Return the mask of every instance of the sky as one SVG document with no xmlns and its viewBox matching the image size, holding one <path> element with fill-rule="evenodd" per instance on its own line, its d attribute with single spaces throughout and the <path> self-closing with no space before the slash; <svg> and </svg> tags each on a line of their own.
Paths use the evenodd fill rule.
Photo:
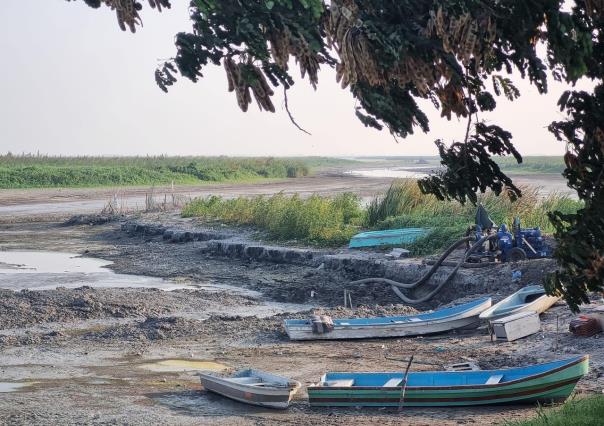
<svg viewBox="0 0 604 426">
<path fill-rule="evenodd" d="M 284 111 L 280 91 L 274 98 L 277 113 L 259 112 L 254 103 L 245 114 L 238 107 L 233 93 L 229 93 L 223 68 L 213 66 L 206 69 L 204 77 L 196 85 L 183 78 L 166 94 L 155 85 L 153 73 L 158 63 L 174 55 L 174 33 L 190 30 L 187 6 L 189 0 L 174 0 L 172 9 L 158 13 L 145 5 L 142 15 L 144 26 L 134 34 L 120 31 L 114 13 L 107 8 L 91 9 L 81 0 L 70 2 L 63 0 L 0 0 L 0 153 L 39 153 L 57 155 L 263 155 L 279 156 L 312 155 L 348 156 L 437 155 L 433 140 L 440 138 L 448 142 L 463 139 L 466 121 L 441 119 L 438 111 L 426 104 L 431 130 L 427 135 L 420 131 L 396 143 L 388 132 L 365 128 L 356 118 L 354 112 L 355 101 L 349 91 L 340 89 L 330 68 L 321 72 L 317 92 L 300 79 L 288 95 L 289 106 L 297 122 L 313 135 L 306 135 L 293 126 Z M 550 121 L 563 118 L 556 105 L 557 98 L 568 86 L 551 81 L 549 94 L 541 95 L 525 81 L 515 79 L 523 96 L 513 103 L 499 97 L 497 111 L 480 117 L 512 132 L 515 144 L 523 155 L 561 155 L 565 144 L 556 141 L 546 128 Z"/>
</svg>

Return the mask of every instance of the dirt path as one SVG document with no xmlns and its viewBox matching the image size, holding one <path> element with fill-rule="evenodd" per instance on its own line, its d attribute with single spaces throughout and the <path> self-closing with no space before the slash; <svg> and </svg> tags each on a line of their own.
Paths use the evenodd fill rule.
<svg viewBox="0 0 604 426">
<path fill-rule="evenodd" d="M 98 212 L 112 199 L 117 200 L 116 207 L 126 210 L 137 210 L 144 209 L 146 196 L 152 192 L 158 203 L 164 200 L 171 201 L 173 196 L 181 201 L 200 196 L 219 195 L 228 198 L 242 196 L 271 195 L 280 192 L 305 196 L 315 193 L 322 195 L 331 195 L 343 192 L 354 192 L 365 198 L 372 197 L 386 189 L 392 181 L 393 177 L 362 177 L 349 174 L 347 169 L 338 167 L 327 170 L 323 170 L 312 176 L 280 180 L 271 180 L 243 183 L 222 183 L 191 186 L 178 185 L 173 188 L 168 186 L 158 187 L 100 188 L 68 188 L 18 189 L 0 190 L 0 219 L 5 221 L 13 217 L 23 217 L 39 215 L 60 217 L 67 215 Z M 540 188 L 540 194 L 546 196 L 552 193 L 559 193 L 573 196 L 561 175 L 536 174 L 518 174 L 512 175 L 514 182 L 520 185 L 531 185 Z M 369 165 L 358 169 L 375 169 L 383 170 L 384 166 Z"/>
<path fill-rule="evenodd" d="M 604 355 L 598 338 L 578 339 L 564 332 L 556 336 L 556 319 L 564 331 L 572 314 L 561 303 L 543 316 L 543 332 L 513 343 L 492 344 L 484 329 L 425 338 L 295 343 L 288 341 L 281 326 L 284 317 L 307 316 L 308 312 L 286 314 L 286 309 L 260 316 L 258 308 L 276 303 L 256 293 L 234 292 L 228 285 L 247 290 L 286 280 L 298 282 L 302 290 L 312 283 L 319 286 L 338 277 L 302 266 L 274 265 L 204 256 L 195 243 L 169 244 L 153 239 L 121 235 L 116 224 L 65 227 L 46 222 L 0 224 L 1 249 L 30 249 L 75 252 L 113 260 L 116 272 L 154 275 L 187 285 L 187 289 L 166 292 L 153 289 L 65 289 L 23 292 L 0 291 L 0 382 L 29 384 L 14 392 L 0 394 L 0 424 L 163 424 L 174 425 L 205 424 L 256 425 L 261 424 L 364 425 L 494 424 L 535 414 L 535 407 L 528 406 L 431 409 L 406 409 L 401 413 L 386 410 L 310 409 L 301 390 L 289 410 L 276 412 L 247 406 L 202 392 L 190 362 L 211 361 L 233 368 L 252 366 L 293 377 L 306 385 L 316 381 L 327 370 L 400 370 L 403 363 L 391 359 L 416 355 L 414 370 L 429 370 L 448 363 L 471 360 L 486 368 L 513 366 L 588 353 L 592 355 L 592 372 L 576 387 L 580 393 L 600 392 L 604 386 Z M 406 313 L 411 308 L 397 304 L 385 307 L 368 306 L 363 312 Z M 155 361 L 180 360 L 171 366 L 158 366 Z M 346 315 L 343 311 L 326 306 L 327 313 Z"/>
<path fill-rule="evenodd" d="M 323 172 L 314 176 L 281 180 L 271 180 L 248 183 L 227 183 L 192 186 L 159 187 L 152 189 L 156 199 L 161 202 L 165 196 L 170 200 L 173 194 L 181 198 L 215 195 L 231 198 L 241 196 L 270 195 L 280 192 L 305 196 L 313 193 L 328 195 L 350 191 L 358 193 L 361 197 L 370 197 L 388 187 L 393 178 L 366 178 L 353 176 L 334 171 L 335 172 Z M 151 193 L 151 187 L 132 187 L 130 188 L 84 188 L 30 189 L 0 190 L 0 217 L 34 215 L 43 213 L 48 214 L 70 214 L 98 212 L 116 195 L 119 207 L 129 210 L 144 209 L 146 195 Z"/>
</svg>

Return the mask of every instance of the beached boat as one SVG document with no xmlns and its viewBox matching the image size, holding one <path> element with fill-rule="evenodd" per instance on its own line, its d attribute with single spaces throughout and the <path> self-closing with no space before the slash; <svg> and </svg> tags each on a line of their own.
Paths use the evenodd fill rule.
<svg viewBox="0 0 604 426">
<path fill-rule="evenodd" d="M 470 302 L 428 313 L 407 316 L 393 317 L 360 318 L 346 319 L 329 319 L 329 327 L 318 327 L 312 319 L 289 319 L 284 322 L 286 332 L 291 340 L 342 339 L 350 339 L 411 336 L 439 333 L 480 324 L 479 314 L 491 306 L 491 298 L 482 298 Z"/>
<path fill-rule="evenodd" d="M 207 390 L 244 403 L 266 407 L 283 409 L 287 408 L 292 397 L 301 386 L 300 382 L 258 370 L 248 369 L 237 371 L 233 376 L 225 377 L 201 373 L 199 374 L 202 386 Z"/>
<path fill-rule="evenodd" d="M 430 231 L 424 228 L 401 228 L 403 229 L 398 229 L 375 231 L 370 231 L 357 234 L 352 237 L 349 244 L 349 248 L 373 247 L 385 245 L 394 246 L 411 243 L 424 236 Z"/>
<path fill-rule="evenodd" d="M 588 356 L 580 356 L 570 359 L 510 369 L 469 371 L 411 372 L 407 375 L 406 386 L 403 386 L 403 372 L 375 373 L 359 373 L 349 372 L 324 374 L 319 383 L 307 387 L 310 406 L 360 406 L 383 407 L 446 406 L 480 405 L 510 403 L 562 402 L 570 395 L 579 379 L 588 372 Z"/>
<path fill-rule="evenodd" d="M 526 312 L 533 311 L 539 314 L 544 312 L 559 300 L 559 297 L 551 296 L 546 295 L 543 287 L 539 285 L 532 285 L 521 289 L 515 293 L 494 305 L 480 314 L 480 319 L 491 320 L 522 312 Z"/>
</svg>

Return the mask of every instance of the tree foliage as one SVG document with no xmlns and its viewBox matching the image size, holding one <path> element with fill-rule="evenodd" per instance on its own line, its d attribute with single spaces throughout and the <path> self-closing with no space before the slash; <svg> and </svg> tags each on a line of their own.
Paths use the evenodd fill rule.
<svg viewBox="0 0 604 426">
<path fill-rule="evenodd" d="M 508 76 L 515 72 L 526 78 L 543 94 L 548 90 L 548 76 L 571 83 L 584 76 L 597 80 L 599 84 L 594 93 L 566 92 L 559 101 L 561 109 L 569 115 L 566 121 L 552 123 L 550 130 L 568 145 L 565 175 L 586 206 L 577 216 L 552 212 L 551 218 L 557 229 L 559 271 L 550 278 L 550 291 L 564 295 L 574 309 L 585 298 L 585 290 L 602 289 L 604 278 L 604 230 L 598 213 L 603 206 L 602 170 L 604 106 L 601 83 L 604 72 L 604 2 L 600 0 L 576 0 L 573 10 L 564 10 L 563 0 L 330 0 L 191 0 L 190 5 L 192 31 L 176 34 L 176 56 L 158 68 L 155 77 L 160 88 L 165 91 L 176 82 L 178 74 L 197 82 L 208 64 L 224 65 L 230 91 L 243 111 L 255 100 L 261 110 L 274 111 L 275 88 L 289 89 L 294 83 L 290 67 L 292 58 L 302 77 L 316 88 L 320 66 L 335 67 L 337 82 L 351 91 L 357 102 L 355 113 L 364 125 L 389 132 L 396 137 L 406 138 L 417 130 L 429 131 L 429 121 L 418 100 L 430 100 L 444 118 L 460 117 L 468 120 L 465 138 L 447 145 L 442 139 L 436 141 L 445 171 L 420 181 L 421 189 L 442 199 L 476 202 L 476 193 L 490 189 L 516 199 L 521 192 L 493 161 L 492 156 L 511 155 L 520 163 L 522 158 L 511 142 L 511 134 L 496 125 L 480 122 L 480 113 L 495 110 L 500 95 L 514 101 L 520 94 Z M 102 3 L 116 11 L 121 28 L 134 31 L 142 5 L 135 0 L 85 0 L 90 6 L 99 7 Z M 169 0 L 149 0 L 150 7 L 170 7 Z M 537 55 L 540 44 L 545 50 L 545 55 Z"/>
</svg>

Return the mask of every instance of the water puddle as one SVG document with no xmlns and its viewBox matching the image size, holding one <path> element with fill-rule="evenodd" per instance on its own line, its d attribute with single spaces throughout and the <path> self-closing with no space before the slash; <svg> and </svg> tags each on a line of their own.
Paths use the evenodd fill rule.
<svg viewBox="0 0 604 426">
<path fill-rule="evenodd" d="M 88 286 L 96 288 L 158 288 L 164 290 L 172 290 L 192 287 L 186 285 L 178 284 L 159 278 L 115 273 L 105 267 L 113 263 L 107 260 L 82 257 L 73 253 L 42 251 L 0 251 L 0 288 L 15 290 L 39 290 L 54 289 L 58 287 L 73 288 Z"/>
<path fill-rule="evenodd" d="M 56 252 L 38 251 L 4 251 L 0 253 L 0 273 L 21 273 L 25 274 L 38 273 L 72 273 L 76 272 L 85 273 L 94 273 L 105 272 L 108 270 L 102 268 L 113 263 L 109 261 L 99 259 L 78 257 L 78 254 Z"/>
<path fill-rule="evenodd" d="M 412 178 L 417 179 L 429 176 L 425 171 L 425 167 L 418 167 L 416 171 L 411 167 L 404 168 L 387 168 L 379 169 L 357 170 L 351 170 L 344 173 L 355 176 L 375 178 Z"/>
<path fill-rule="evenodd" d="M 167 359 L 165 360 L 143 364 L 138 367 L 156 372 L 175 372 L 198 371 L 196 370 L 205 371 L 221 371 L 230 367 L 214 361 L 202 360 Z"/>
<path fill-rule="evenodd" d="M 34 383 L 29 383 L 7 382 L 0 382 L 0 393 L 5 393 L 14 392 L 18 391 L 18 390 L 32 385 Z"/>
</svg>

